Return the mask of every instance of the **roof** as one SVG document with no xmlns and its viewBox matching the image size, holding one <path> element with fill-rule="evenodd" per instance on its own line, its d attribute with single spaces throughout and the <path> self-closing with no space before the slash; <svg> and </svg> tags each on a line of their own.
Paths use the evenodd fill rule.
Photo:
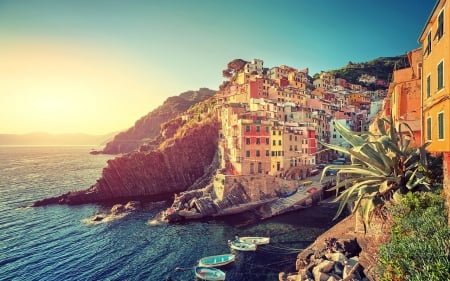
<svg viewBox="0 0 450 281">
<path fill-rule="evenodd" d="M 418 41 L 420 43 L 425 31 L 432 20 L 432 18 L 434 14 L 438 7 L 439 6 L 443 6 L 444 2 L 445 4 L 445 0 L 437 0 L 435 5 L 431 11 L 431 12 L 428 18 L 424 27 L 423 28 L 421 33 L 420 34 Z M 442 5 L 440 5 L 441 3 Z"/>
</svg>

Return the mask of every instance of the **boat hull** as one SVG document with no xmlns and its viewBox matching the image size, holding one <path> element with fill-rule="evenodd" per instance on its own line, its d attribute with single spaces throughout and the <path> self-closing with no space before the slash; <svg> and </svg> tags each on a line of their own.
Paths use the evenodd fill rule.
<svg viewBox="0 0 450 281">
<path fill-rule="evenodd" d="M 195 276 L 203 280 L 208 280 L 212 281 L 221 280 L 225 280 L 226 273 L 221 270 L 216 268 L 198 266 L 194 268 L 194 270 Z"/>
<path fill-rule="evenodd" d="M 224 254 L 222 255 L 217 255 L 205 257 L 200 259 L 198 264 L 199 266 L 208 267 L 217 267 L 226 265 L 235 261 L 235 254 Z"/>
<path fill-rule="evenodd" d="M 231 248 L 240 251 L 255 251 L 257 247 L 257 245 L 253 243 L 248 243 L 237 240 L 236 240 L 229 242 L 230 249 Z"/>
<path fill-rule="evenodd" d="M 271 243 L 270 242 L 270 237 L 239 237 L 238 240 L 247 243 L 252 243 L 258 245 L 262 245 Z"/>
</svg>

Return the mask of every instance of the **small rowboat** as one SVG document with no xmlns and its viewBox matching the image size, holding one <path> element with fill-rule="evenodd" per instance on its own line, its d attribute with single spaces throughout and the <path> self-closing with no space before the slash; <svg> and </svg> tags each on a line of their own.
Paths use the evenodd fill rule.
<svg viewBox="0 0 450 281">
<path fill-rule="evenodd" d="M 255 245 L 260 245 L 269 244 L 270 242 L 270 237 L 239 237 L 238 240 L 243 242 L 257 244 Z"/>
<path fill-rule="evenodd" d="M 211 281 L 220 280 L 225 280 L 226 273 L 221 270 L 216 268 L 197 266 L 194 269 L 195 276 L 203 280 L 213 280 Z"/>
<path fill-rule="evenodd" d="M 229 244 L 230 248 L 241 251 L 255 251 L 257 247 L 257 245 L 253 243 L 241 242 L 243 241 L 237 240 L 232 240 L 234 241 L 229 241 Z"/>
<path fill-rule="evenodd" d="M 200 259 L 198 264 L 199 266 L 208 267 L 216 267 L 223 266 L 232 262 L 236 259 L 234 254 L 220 254 L 222 255 L 217 255 L 204 257 Z"/>
</svg>

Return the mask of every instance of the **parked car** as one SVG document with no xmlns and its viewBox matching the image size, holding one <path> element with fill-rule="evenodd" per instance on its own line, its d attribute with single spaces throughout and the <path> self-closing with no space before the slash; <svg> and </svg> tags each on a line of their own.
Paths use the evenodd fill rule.
<svg viewBox="0 0 450 281">
<path fill-rule="evenodd" d="M 326 164 L 318 164 L 317 166 L 316 164 L 316 169 L 322 170 L 323 169 L 326 167 Z"/>
<path fill-rule="evenodd" d="M 333 176 L 337 175 L 337 170 L 333 169 L 330 169 L 326 171 L 325 175 L 328 176 Z"/>
<path fill-rule="evenodd" d="M 313 176 L 318 175 L 320 172 L 320 170 L 316 169 L 314 169 L 310 171 L 310 175 Z"/>
</svg>

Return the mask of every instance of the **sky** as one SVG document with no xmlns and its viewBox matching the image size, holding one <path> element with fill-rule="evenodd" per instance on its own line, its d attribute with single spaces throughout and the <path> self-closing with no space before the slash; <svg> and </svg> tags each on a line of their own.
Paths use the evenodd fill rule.
<svg viewBox="0 0 450 281">
<path fill-rule="evenodd" d="M 286 65 L 299 69 L 309 68 L 309 74 L 340 68 L 350 62 L 364 62 L 378 57 L 402 55 L 419 46 L 418 38 L 436 2 L 432 0 L 318 0 L 132 0 L 128 1 L 108 0 L 0 0 L 0 134 L 23 134 L 32 132 L 104 134 L 124 130 L 132 126 L 134 122 L 163 103 L 168 97 L 203 87 L 217 89 L 223 80 L 222 71 L 231 60 L 239 58 L 249 61 L 256 58 L 263 60 L 265 68 Z"/>
</svg>

